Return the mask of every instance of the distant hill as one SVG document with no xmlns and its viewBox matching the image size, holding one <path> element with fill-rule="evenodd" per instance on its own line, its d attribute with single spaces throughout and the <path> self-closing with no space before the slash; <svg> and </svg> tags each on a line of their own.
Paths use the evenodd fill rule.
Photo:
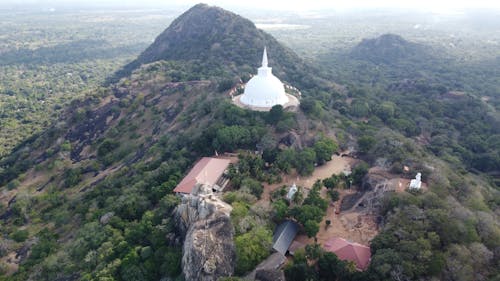
<svg viewBox="0 0 500 281">
<path fill-rule="evenodd" d="M 217 7 L 199 4 L 193 7 L 174 20 L 171 25 L 158 36 L 155 40 L 138 58 L 127 65 L 115 75 L 111 81 L 115 82 L 119 79 L 128 75 L 142 65 L 161 60 L 183 62 L 183 63 L 194 62 L 197 66 L 197 70 L 203 78 L 225 75 L 230 77 L 236 75 L 240 76 L 249 73 L 254 73 L 260 62 L 264 45 L 268 48 L 270 63 L 276 75 L 286 81 L 293 80 L 305 85 L 315 85 L 311 81 L 312 77 L 305 77 L 311 72 L 309 67 L 293 52 L 282 45 L 270 35 L 256 27 L 251 21 L 236 14 Z"/>
<path fill-rule="evenodd" d="M 401 36 L 393 34 L 385 34 L 378 37 L 369 39 L 364 39 L 356 46 L 352 50 L 350 54 L 352 58 L 370 61 L 374 63 L 392 64 L 404 61 L 415 61 L 432 58 L 431 51 L 429 47 L 419 44 L 407 41 Z"/>
</svg>

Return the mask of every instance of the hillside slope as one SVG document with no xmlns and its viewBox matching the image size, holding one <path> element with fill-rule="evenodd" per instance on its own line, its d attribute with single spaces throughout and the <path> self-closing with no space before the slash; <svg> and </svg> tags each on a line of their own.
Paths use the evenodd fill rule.
<svg viewBox="0 0 500 281">
<path fill-rule="evenodd" d="M 171 192 L 186 170 L 202 155 L 213 155 L 214 151 L 255 150 L 259 142 L 277 148 L 280 139 L 288 140 L 289 130 L 294 130 L 305 139 L 312 137 L 298 127 L 294 113 L 285 113 L 273 122 L 283 121 L 279 129 L 269 125 L 268 114 L 243 110 L 232 105 L 220 82 L 225 72 L 230 74 L 231 81 L 254 72 L 262 50 L 265 44 L 272 50 L 271 61 L 276 60 L 277 68 L 294 82 L 294 77 L 309 79 L 300 59 L 269 36 L 258 30 L 248 21 L 215 7 L 197 5 L 190 12 L 202 13 L 175 21 L 190 26 L 175 34 L 185 39 L 193 32 L 200 35 L 188 44 L 200 46 L 199 52 L 184 55 L 184 60 L 154 61 L 138 66 L 133 72 L 116 83 L 100 89 L 86 98 L 72 102 L 50 128 L 20 144 L 14 151 L 0 161 L 0 216 L 1 220 L 0 265 L 0 280 L 91 280 L 103 278 L 118 280 L 158 280 L 165 277 L 179 277 L 180 271 L 182 237 L 178 235 L 171 213 L 179 201 Z M 248 46 L 228 44 L 225 49 L 228 53 L 217 53 L 208 57 L 200 56 L 208 32 L 214 31 L 221 36 L 216 40 L 230 41 L 241 35 L 227 20 L 245 23 L 244 35 L 254 36 Z M 249 73 L 236 71 L 238 62 L 231 59 L 243 58 L 246 53 L 256 56 L 245 59 Z M 179 54 L 186 50 L 186 45 L 170 46 L 168 52 Z M 152 52 L 159 45 L 168 44 L 167 39 L 159 39 L 144 53 Z M 195 25 L 200 18 L 212 18 L 213 22 L 200 26 Z M 225 56 L 224 65 L 217 64 Z"/>
</svg>

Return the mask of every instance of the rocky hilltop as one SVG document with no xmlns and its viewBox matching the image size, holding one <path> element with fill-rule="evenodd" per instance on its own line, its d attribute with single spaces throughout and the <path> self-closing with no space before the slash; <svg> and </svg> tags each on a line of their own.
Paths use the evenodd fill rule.
<svg viewBox="0 0 500 281">
<path fill-rule="evenodd" d="M 197 195 L 188 195 L 182 198 L 182 202 L 175 210 L 175 218 L 179 229 L 182 235 L 186 235 L 183 247 L 182 268 L 184 275 L 186 281 L 197 280 L 209 281 L 216 280 L 220 277 L 232 275 L 234 271 L 235 251 L 233 240 L 234 233 L 230 218 L 231 206 L 223 201 L 212 192 L 211 186 L 201 185 L 193 193 Z"/>
<path fill-rule="evenodd" d="M 121 78 L 126 77 L 142 65 L 158 61 L 170 61 L 185 64 L 193 63 L 197 66 L 192 71 L 204 78 L 216 77 L 220 79 L 253 74 L 260 63 L 263 49 L 266 45 L 269 52 L 269 61 L 273 68 L 273 73 L 285 81 L 292 81 L 303 90 L 307 87 L 317 86 L 321 84 L 315 74 L 316 70 L 300 58 L 292 51 L 278 42 L 274 37 L 256 27 L 253 22 L 239 15 L 221 8 L 204 4 L 199 4 L 194 6 L 173 21 L 138 58 L 127 65 L 114 76 L 110 81 L 115 82 Z"/>
</svg>

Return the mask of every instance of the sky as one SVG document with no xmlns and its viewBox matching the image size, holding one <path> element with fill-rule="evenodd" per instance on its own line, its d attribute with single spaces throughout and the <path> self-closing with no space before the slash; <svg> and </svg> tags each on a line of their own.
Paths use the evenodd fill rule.
<svg viewBox="0 0 500 281">
<path fill-rule="evenodd" d="M 102 6 L 134 6 L 138 7 L 142 6 L 155 7 L 182 6 L 190 6 L 200 2 L 230 8 L 230 7 L 253 8 L 260 9 L 302 11 L 328 9 L 345 10 L 363 8 L 398 8 L 436 12 L 458 11 L 476 8 L 482 8 L 500 10 L 500 0 L 248 0 L 244 1 L 240 0 L 138 0 L 0 0 L 4 4 L 28 5 L 31 4 L 52 5 L 56 6 L 62 4 L 66 6 L 86 4 L 84 5 L 95 4 Z"/>
</svg>

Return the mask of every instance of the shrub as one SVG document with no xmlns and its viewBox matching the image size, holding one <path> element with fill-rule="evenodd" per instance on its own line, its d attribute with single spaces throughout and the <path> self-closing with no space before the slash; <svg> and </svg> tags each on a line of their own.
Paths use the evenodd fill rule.
<svg viewBox="0 0 500 281">
<path fill-rule="evenodd" d="M 117 141 L 109 139 L 105 139 L 99 146 L 97 152 L 97 156 L 99 157 L 103 157 L 110 153 L 112 151 L 119 147 L 119 143 Z"/>
<path fill-rule="evenodd" d="M 29 231 L 27 230 L 18 230 L 14 232 L 10 235 L 10 238 L 17 242 L 23 242 L 27 239 L 29 235 Z"/>
<path fill-rule="evenodd" d="M 11 181 L 7 184 L 7 186 L 8 190 L 12 190 L 16 188 L 20 185 L 20 181 L 16 179 L 15 179 Z"/>
<path fill-rule="evenodd" d="M 261 183 L 258 181 L 250 178 L 246 178 L 242 181 L 241 186 L 242 189 L 247 189 L 249 192 L 255 196 L 260 199 L 260 197 L 263 191 L 263 187 Z"/>
</svg>

